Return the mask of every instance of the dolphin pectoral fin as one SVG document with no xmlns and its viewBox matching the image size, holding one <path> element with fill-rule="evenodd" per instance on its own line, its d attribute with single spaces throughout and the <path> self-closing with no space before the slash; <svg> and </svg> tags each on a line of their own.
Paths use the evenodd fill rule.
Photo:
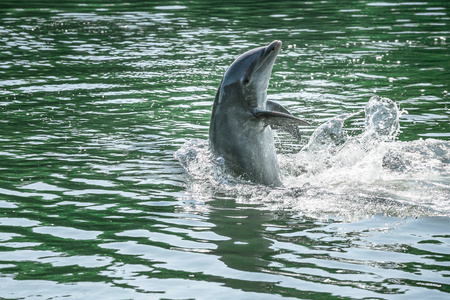
<svg viewBox="0 0 450 300">
<path fill-rule="evenodd" d="M 280 112 L 268 111 L 267 111 L 258 110 L 254 111 L 254 116 L 259 119 L 263 119 L 267 126 L 268 125 L 275 126 L 298 125 L 307 126 L 311 125 L 311 124 L 303 120 L 293 116 L 289 114 L 281 113 Z"/>
<path fill-rule="evenodd" d="M 291 114 L 283 106 L 271 101 L 267 101 L 267 108 L 271 110 L 266 111 L 255 109 L 253 112 L 256 118 L 262 118 L 266 124 L 276 128 L 280 128 L 285 131 L 291 134 L 295 138 L 299 140 L 301 136 L 299 131 L 298 126 L 310 126 L 311 124 L 306 121 L 296 117 Z"/>
<path fill-rule="evenodd" d="M 267 110 L 272 112 L 276 112 L 288 115 L 288 116 L 292 117 L 291 119 L 293 120 L 293 124 L 296 123 L 297 125 L 304 126 L 309 126 L 313 125 L 309 123 L 309 122 L 299 118 L 295 117 L 285 108 L 281 105 L 275 102 L 268 100 L 266 106 Z"/>
<path fill-rule="evenodd" d="M 281 105 L 275 102 L 269 100 L 266 103 L 266 107 L 268 109 L 266 110 L 279 112 L 287 114 L 292 115 L 288 110 Z"/>
</svg>

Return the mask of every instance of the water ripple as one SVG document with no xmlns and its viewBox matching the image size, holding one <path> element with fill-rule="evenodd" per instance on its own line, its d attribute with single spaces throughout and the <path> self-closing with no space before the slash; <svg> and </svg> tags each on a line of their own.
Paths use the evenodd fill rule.
<svg viewBox="0 0 450 300">
<path fill-rule="evenodd" d="M 241 2 L 230 5 L 204 0 L 179 4 L 167 3 L 33 2 L 26 7 L 20 2 L 4 2 L 0 12 L 0 157 L 0 286 L 0 298 L 118 298 L 122 299 L 174 298 L 221 299 L 227 297 L 259 299 L 300 298 L 444 298 L 448 293 L 448 173 L 448 83 L 448 13 L 442 1 L 388 3 L 376 1 L 310 2 Z M 314 122 L 314 127 L 306 128 L 300 145 L 279 133 L 276 139 L 284 172 L 296 189 L 273 190 L 258 186 L 217 184 L 204 160 L 190 170 L 203 180 L 191 182 L 172 154 L 190 139 L 207 140 L 212 101 L 225 70 L 239 54 L 279 38 L 284 46 L 274 67 L 268 95 L 297 115 Z M 342 114 L 359 112 L 374 93 L 394 100 L 406 113 L 399 118 L 401 133 L 398 140 L 381 144 L 366 153 L 356 146 L 341 153 L 334 168 L 302 177 L 302 171 L 315 163 L 326 169 L 333 160 L 298 156 L 316 127 Z M 365 121 L 360 115 L 346 121 L 348 136 L 358 136 Z M 388 153 L 398 171 L 382 169 L 381 153 Z M 341 167 L 359 157 L 364 159 L 351 167 Z"/>
</svg>

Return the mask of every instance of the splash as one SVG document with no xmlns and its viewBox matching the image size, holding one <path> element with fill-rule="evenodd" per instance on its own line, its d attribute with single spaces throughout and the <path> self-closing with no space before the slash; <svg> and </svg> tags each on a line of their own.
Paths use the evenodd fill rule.
<svg viewBox="0 0 450 300">
<path fill-rule="evenodd" d="M 307 145 L 299 153 L 278 155 L 285 187 L 277 189 L 260 186 L 231 176 L 224 171 L 220 161 L 213 159 L 209 151 L 208 142 L 204 140 L 192 140 L 183 145 L 175 154 L 187 173 L 188 190 L 193 198 L 205 202 L 217 195 L 226 195 L 244 203 L 264 204 L 267 209 L 290 209 L 318 218 L 341 218 L 346 220 L 367 217 L 379 214 L 404 217 L 409 216 L 450 215 L 450 142 L 432 139 L 403 142 L 395 140 L 400 131 L 399 118 L 403 113 L 391 99 L 375 96 L 368 101 L 363 111 L 336 116 L 318 127 L 311 136 Z M 352 130 L 346 129 L 346 121 L 364 113 L 364 123 L 357 134 L 349 134 Z"/>
</svg>

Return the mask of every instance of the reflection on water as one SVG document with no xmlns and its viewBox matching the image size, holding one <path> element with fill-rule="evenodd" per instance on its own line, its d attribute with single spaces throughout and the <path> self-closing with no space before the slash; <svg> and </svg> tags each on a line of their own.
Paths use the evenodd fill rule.
<svg viewBox="0 0 450 300">
<path fill-rule="evenodd" d="M 118 299 L 179 298 L 359 298 L 445 298 L 448 293 L 449 198 L 448 143 L 449 131 L 448 92 L 449 14 L 447 1 L 407 2 L 392 3 L 372 1 L 314 2 L 260 2 L 218 3 L 204 0 L 195 2 L 105 3 L 95 1 L 58 3 L 13 1 L 0 6 L 0 298 L 114 298 Z M 276 62 L 269 88 L 269 98 L 284 105 L 294 114 L 314 122 L 315 126 L 305 129 L 305 138 L 300 145 L 280 134 L 276 141 L 289 190 L 273 190 L 258 186 L 215 184 L 207 165 L 191 169 L 201 180 L 191 180 L 172 156 L 185 142 L 195 139 L 206 142 L 212 101 L 224 70 L 238 55 L 253 47 L 264 45 L 275 39 L 283 40 L 283 48 Z M 374 94 L 394 100 L 404 114 L 399 117 L 400 133 L 395 143 L 383 141 L 368 150 L 351 145 L 326 161 L 306 161 L 302 149 L 316 128 L 337 116 L 360 112 Z M 365 114 L 356 114 L 343 123 L 346 138 L 361 136 Z M 314 163 L 331 172 L 306 172 Z"/>
</svg>

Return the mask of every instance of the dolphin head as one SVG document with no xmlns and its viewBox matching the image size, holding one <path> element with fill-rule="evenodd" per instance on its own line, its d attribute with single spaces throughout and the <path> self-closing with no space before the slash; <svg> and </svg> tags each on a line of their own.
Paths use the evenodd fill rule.
<svg viewBox="0 0 450 300">
<path fill-rule="evenodd" d="M 235 60 L 227 70 L 224 75 L 221 86 L 219 89 L 220 96 L 219 101 L 221 102 L 230 99 L 238 99 L 244 107 L 253 108 L 265 109 L 267 98 L 267 90 L 273 66 L 282 45 L 281 41 L 275 40 L 266 47 L 262 47 L 251 50 L 243 54 Z M 242 95 L 236 95 L 236 91 L 242 92 Z"/>
</svg>

